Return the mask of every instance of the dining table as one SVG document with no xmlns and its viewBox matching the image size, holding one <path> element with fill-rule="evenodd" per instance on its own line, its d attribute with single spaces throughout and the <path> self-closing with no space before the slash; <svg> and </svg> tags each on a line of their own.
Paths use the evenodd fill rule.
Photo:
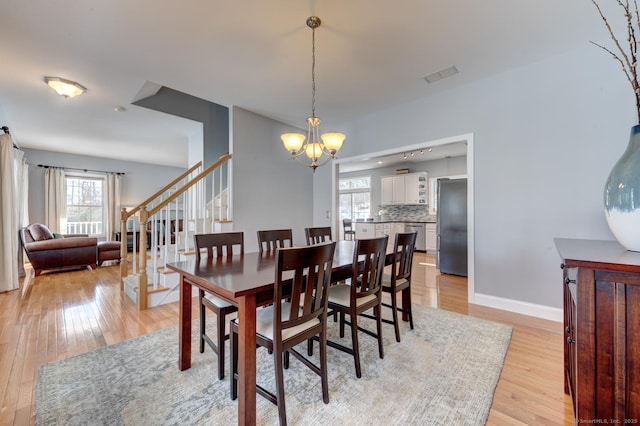
<svg viewBox="0 0 640 426">
<path fill-rule="evenodd" d="M 194 286 L 238 306 L 238 425 L 255 425 L 256 421 L 256 308 L 273 302 L 276 260 L 276 252 L 252 252 L 225 257 L 203 258 L 199 263 L 194 259 L 166 264 L 168 268 L 180 274 L 179 331 L 179 345 L 178 366 L 181 371 L 190 368 L 191 362 L 193 286 Z M 351 278 L 356 241 L 344 240 L 337 242 L 333 260 L 331 282 L 336 283 Z M 392 251 L 386 255 L 386 264 L 392 263 L 394 258 Z M 409 299 L 403 292 L 402 302 L 403 308 Z"/>
</svg>

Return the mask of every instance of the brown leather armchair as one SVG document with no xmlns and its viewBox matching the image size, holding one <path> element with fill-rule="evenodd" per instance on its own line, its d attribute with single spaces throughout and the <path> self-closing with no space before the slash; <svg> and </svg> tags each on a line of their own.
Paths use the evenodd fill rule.
<svg viewBox="0 0 640 426">
<path fill-rule="evenodd" d="M 70 235 L 57 237 L 43 224 L 32 224 L 20 230 L 21 240 L 28 258 L 37 276 L 44 270 L 89 266 L 95 268 L 97 261 L 97 238 L 84 235 Z"/>
</svg>

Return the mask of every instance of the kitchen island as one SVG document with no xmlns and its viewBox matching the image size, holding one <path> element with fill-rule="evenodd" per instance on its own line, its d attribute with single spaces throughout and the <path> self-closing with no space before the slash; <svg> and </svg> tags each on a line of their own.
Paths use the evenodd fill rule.
<svg viewBox="0 0 640 426">
<path fill-rule="evenodd" d="M 436 219 L 434 215 L 433 217 L 426 217 L 422 219 L 406 220 L 373 220 L 361 222 L 355 222 L 356 239 L 377 238 L 385 235 L 389 235 L 389 247 L 392 248 L 395 241 L 395 234 L 405 232 L 417 232 L 416 250 L 421 251 L 436 251 Z"/>
</svg>

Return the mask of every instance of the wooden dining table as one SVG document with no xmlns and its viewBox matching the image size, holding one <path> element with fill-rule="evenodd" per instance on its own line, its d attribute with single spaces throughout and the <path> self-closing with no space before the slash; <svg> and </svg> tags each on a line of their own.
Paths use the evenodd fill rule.
<svg viewBox="0 0 640 426">
<path fill-rule="evenodd" d="M 238 425 L 255 425 L 256 421 L 256 308 L 272 302 L 275 275 L 276 253 L 260 253 L 256 252 L 217 258 L 203 258 L 200 263 L 190 260 L 166 264 L 168 268 L 180 273 L 179 338 L 179 349 L 178 364 L 180 371 L 191 367 L 192 320 L 192 288 L 195 286 L 230 302 L 238 307 L 238 377 Z M 332 270 L 332 282 L 338 282 L 351 277 L 355 241 L 337 241 Z M 387 265 L 393 261 L 393 253 L 387 253 Z M 404 307 L 405 298 L 403 293 L 402 303 Z"/>
</svg>

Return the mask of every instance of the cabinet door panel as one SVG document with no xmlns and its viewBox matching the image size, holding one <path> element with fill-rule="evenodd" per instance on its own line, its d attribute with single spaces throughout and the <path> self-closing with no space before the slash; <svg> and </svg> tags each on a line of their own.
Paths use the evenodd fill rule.
<svg viewBox="0 0 640 426">
<path fill-rule="evenodd" d="M 626 334 L 626 364 L 625 368 L 627 389 L 625 397 L 626 405 L 626 412 L 624 417 L 627 419 L 640 419 L 640 308 L 640 286 L 634 285 L 626 285 L 626 323 L 627 327 Z"/>
<path fill-rule="evenodd" d="M 614 380 L 615 376 L 614 369 L 615 362 L 614 353 L 614 336 L 619 336 L 614 310 L 616 300 L 615 283 L 598 281 L 594 284 L 596 289 L 595 298 L 595 319 L 597 326 L 595 330 L 595 342 L 597 342 L 595 365 L 595 379 L 594 388 L 596 411 L 596 418 L 605 418 L 610 419 L 614 418 L 613 408 L 615 404 L 614 391 Z"/>
<path fill-rule="evenodd" d="M 393 176 L 393 204 L 405 204 L 405 176 Z"/>
<path fill-rule="evenodd" d="M 419 196 L 419 192 L 418 188 L 419 184 L 419 174 L 408 174 L 405 178 L 405 202 L 408 204 L 418 204 Z"/>
<path fill-rule="evenodd" d="M 393 189 L 394 185 L 393 181 L 393 177 L 381 177 L 381 204 L 384 205 L 393 204 Z"/>
</svg>

